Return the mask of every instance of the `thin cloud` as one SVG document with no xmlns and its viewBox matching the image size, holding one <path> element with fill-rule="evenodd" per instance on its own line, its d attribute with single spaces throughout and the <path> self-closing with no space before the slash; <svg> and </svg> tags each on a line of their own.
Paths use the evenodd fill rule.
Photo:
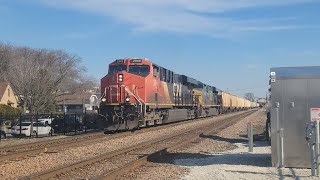
<svg viewBox="0 0 320 180">
<path fill-rule="evenodd" d="M 227 0 L 229 1 L 223 0 L 197 0 L 199 1 L 189 0 L 183 1 L 181 0 L 183 6 L 190 10 L 200 12 L 205 12 L 218 13 L 232 11 L 243 9 L 256 8 L 256 7 L 277 6 L 282 6 L 300 3 L 303 3 L 314 2 L 314 0 L 280 0 L 282 1 L 276 0 Z"/>
<path fill-rule="evenodd" d="M 271 21 L 260 19 L 245 20 L 229 17 L 219 17 L 220 13 L 225 13 L 242 9 L 247 9 L 259 7 L 274 6 L 284 6 L 301 3 L 315 2 L 311 0 L 231 0 L 227 1 L 223 0 L 154 0 L 153 1 L 147 0 L 76 0 L 36 0 L 50 6 L 58 8 L 66 8 L 113 17 L 115 20 L 131 24 L 134 31 L 143 32 L 168 32 L 189 33 L 204 34 L 217 37 L 230 36 L 234 34 L 246 32 L 273 31 L 280 31 L 301 28 L 300 26 L 288 20 L 287 24 L 281 21 L 274 19 Z M 210 13 L 209 17 L 200 14 L 202 13 Z"/>
</svg>

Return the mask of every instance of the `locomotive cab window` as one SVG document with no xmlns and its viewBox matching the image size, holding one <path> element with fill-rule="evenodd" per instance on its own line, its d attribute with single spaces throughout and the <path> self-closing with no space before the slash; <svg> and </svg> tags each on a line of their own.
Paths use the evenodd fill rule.
<svg viewBox="0 0 320 180">
<path fill-rule="evenodd" d="M 155 66 L 153 66 L 153 73 L 154 77 L 159 77 L 160 75 L 159 67 Z"/>
<path fill-rule="evenodd" d="M 160 71 L 160 80 L 162 81 L 166 81 L 167 74 L 167 70 L 163 68 L 161 68 Z"/>
<path fill-rule="evenodd" d="M 170 83 L 171 75 L 171 73 L 168 69 L 167 71 L 166 78 L 166 82 Z"/>
<path fill-rule="evenodd" d="M 146 77 L 150 72 L 150 67 L 146 65 L 132 65 L 130 66 L 129 67 L 129 73 L 137 75 L 144 77 Z"/>
<path fill-rule="evenodd" d="M 126 72 L 127 70 L 127 66 L 125 65 L 112 65 L 110 66 L 109 67 L 109 74 L 111 74 L 119 72 Z"/>
<path fill-rule="evenodd" d="M 171 72 L 171 83 L 174 83 L 174 74 L 175 73 Z"/>
</svg>

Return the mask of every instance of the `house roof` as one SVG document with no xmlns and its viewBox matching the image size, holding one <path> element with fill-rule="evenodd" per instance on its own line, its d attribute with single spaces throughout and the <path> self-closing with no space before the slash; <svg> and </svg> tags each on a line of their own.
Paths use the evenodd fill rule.
<svg viewBox="0 0 320 180">
<path fill-rule="evenodd" d="M 8 82 L 0 82 L 0 100 L 1 100 L 9 84 Z"/>
<path fill-rule="evenodd" d="M 79 93 L 71 94 L 66 94 L 62 95 L 62 94 L 57 97 L 56 98 L 57 104 L 60 105 L 66 104 L 67 105 L 75 105 L 88 104 L 88 102 L 91 96 L 96 94 L 88 92 L 77 92 Z"/>
</svg>

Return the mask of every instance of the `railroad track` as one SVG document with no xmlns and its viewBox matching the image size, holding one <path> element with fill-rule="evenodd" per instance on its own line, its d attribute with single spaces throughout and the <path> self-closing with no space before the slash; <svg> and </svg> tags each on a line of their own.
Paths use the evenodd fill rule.
<svg viewBox="0 0 320 180">
<path fill-rule="evenodd" d="M 94 139 L 105 137 L 105 136 L 102 132 L 98 132 L 98 133 L 87 134 L 64 138 L 38 142 L 30 143 L 18 145 L 5 147 L 0 148 L 0 161 L 1 163 L 5 163 L 5 161 L 15 160 L 15 161 L 19 159 L 19 158 L 24 159 L 28 157 L 32 157 L 46 151 L 54 151 L 59 148 L 63 148 L 67 146 L 70 146 L 78 144 L 79 142 L 88 141 Z"/>
<path fill-rule="evenodd" d="M 17 161 L 22 160 L 40 155 L 43 153 L 55 153 L 60 151 L 64 149 L 71 148 L 97 143 L 100 141 L 104 141 L 128 136 L 134 134 L 131 132 L 125 132 L 117 134 L 110 135 L 106 135 L 100 131 L 99 133 L 95 133 L 76 136 L 64 138 L 45 141 L 25 144 L 18 145 L 0 148 L 0 164 L 3 164 L 9 161 Z M 143 129 L 139 131 L 135 131 L 136 136 L 138 134 L 161 129 L 168 128 L 173 126 L 177 126 L 181 124 L 191 123 L 198 120 L 193 118 L 193 120 L 185 121 L 149 128 Z M 203 118 L 204 119 L 213 118 L 211 117 Z M 221 115 L 222 118 L 225 115 Z"/>
<path fill-rule="evenodd" d="M 197 141 L 202 133 L 216 133 L 230 126 L 236 122 L 246 117 L 255 112 L 256 111 L 249 111 L 241 114 L 214 121 L 210 126 L 207 125 L 181 131 L 145 142 L 122 149 L 110 152 L 79 162 L 66 166 L 62 166 L 52 170 L 32 175 L 25 178 L 30 179 L 50 179 L 54 178 L 65 179 L 84 179 L 88 178 L 109 179 L 114 179 L 127 171 L 135 168 L 147 162 L 151 158 L 165 153 L 169 151 L 175 150 L 185 146 L 190 143 Z M 91 173 L 100 173 L 98 174 L 90 174 Z"/>
</svg>

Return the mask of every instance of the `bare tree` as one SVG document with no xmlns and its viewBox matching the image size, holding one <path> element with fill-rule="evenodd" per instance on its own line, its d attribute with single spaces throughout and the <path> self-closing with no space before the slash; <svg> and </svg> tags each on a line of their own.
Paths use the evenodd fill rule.
<svg viewBox="0 0 320 180">
<path fill-rule="evenodd" d="M 245 95 L 245 99 L 249 100 L 253 102 L 255 99 L 255 98 L 254 94 L 249 92 L 250 93 L 246 93 Z"/>
<path fill-rule="evenodd" d="M 5 76 L 5 75 L 7 72 L 9 63 L 11 46 L 7 44 L 0 43 L 0 81 L 6 81 Z"/>
<path fill-rule="evenodd" d="M 84 68 L 79 66 L 80 58 L 75 55 L 71 55 L 62 51 L 55 51 L 43 49 L 33 49 L 26 47 L 20 47 L 10 49 L 10 61 L 5 69 L 8 70 L 4 76 L 4 77 L 9 80 L 19 98 L 19 99 L 25 110 L 28 109 L 33 113 L 48 111 L 54 107 L 56 93 L 62 88 L 62 85 L 66 85 L 66 82 L 80 82 L 81 73 L 84 73 Z"/>
<path fill-rule="evenodd" d="M 61 92 L 67 92 L 71 94 L 89 89 L 97 85 L 95 79 L 84 76 L 85 68 L 79 65 L 81 60 L 78 56 L 69 54 L 63 51 L 50 50 L 44 49 L 35 49 L 27 47 L 15 47 L 8 44 L 4 44 L 0 42 L 0 81 L 9 81 L 18 96 L 20 104 L 24 107 L 24 110 L 29 110 L 33 113 L 42 112 L 47 112 L 53 110 L 55 107 L 55 100 L 57 96 L 61 95 Z"/>
<path fill-rule="evenodd" d="M 97 88 L 98 84 L 96 79 L 91 77 L 83 77 L 81 76 L 76 79 L 68 77 L 61 83 L 59 90 L 55 93 L 56 95 L 57 103 L 64 101 L 60 98 L 57 98 L 66 95 L 71 95 L 73 94 L 85 92 L 93 90 L 98 91 L 94 88 Z"/>
</svg>

